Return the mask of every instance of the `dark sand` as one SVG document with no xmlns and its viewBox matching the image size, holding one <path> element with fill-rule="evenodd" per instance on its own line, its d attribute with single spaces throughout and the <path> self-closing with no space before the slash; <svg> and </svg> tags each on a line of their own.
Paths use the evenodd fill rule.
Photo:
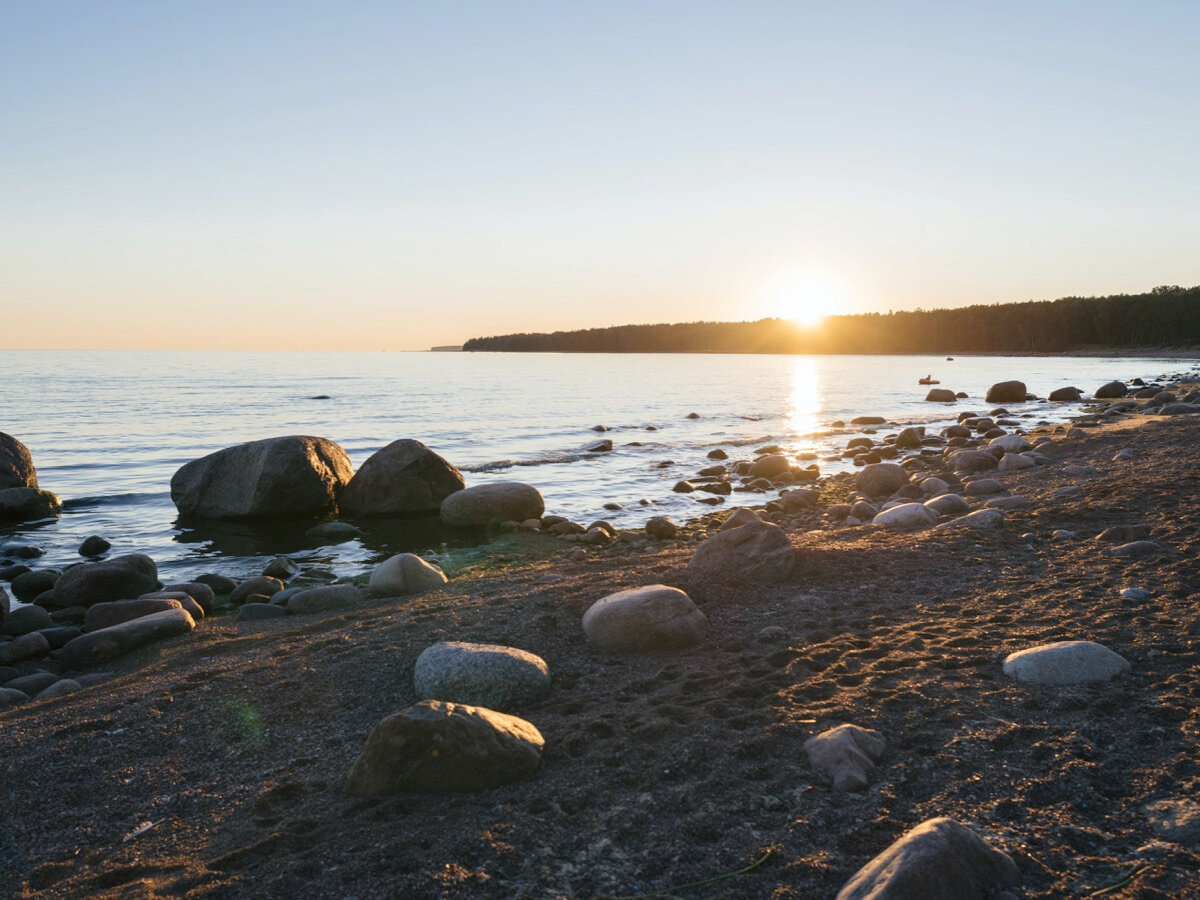
<svg viewBox="0 0 1200 900">
<path fill-rule="evenodd" d="M 1101 477 L 1072 480 L 1053 465 L 1001 477 L 1010 489 L 1035 501 L 1033 510 L 1008 513 L 1001 529 L 896 535 L 868 526 L 822 530 L 820 513 L 781 520 L 801 554 L 790 581 L 767 589 L 689 583 L 685 540 L 644 552 L 616 543 L 577 560 L 553 538 L 513 537 L 510 552 L 416 600 L 372 602 L 353 612 L 248 624 L 211 619 L 193 634 L 125 658 L 115 680 L 66 697 L 0 712 L 1 809 L 0 892 L 33 895 L 352 897 L 532 897 L 633 895 L 729 873 L 774 852 L 755 869 L 672 897 L 831 897 L 856 870 L 906 830 L 931 816 L 954 816 L 1015 857 L 1029 899 L 1085 895 L 1137 872 L 1130 884 L 1107 897 L 1200 897 L 1200 847 L 1159 841 L 1144 809 L 1151 801 L 1200 795 L 1200 572 L 1197 567 L 1200 421 L 1144 419 L 1060 440 L 1047 454 L 1095 463 Z M 555 680 L 549 699 L 519 713 L 540 728 L 548 744 L 536 779 L 475 795 L 357 799 L 341 792 L 342 780 L 376 721 L 413 701 L 411 665 L 425 645 L 444 638 L 510 643 L 545 657 Z M 712 622 L 708 639 L 692 650 L 613 656 L 587 646 L 578 621 L 591 602 L 619 588 L 657 581 L 691 592 Z M 1019 686 L 1001 674 L 1003 656 L 1036 643 L 1075 638 L 1099 640 L 1131 661 L 1133 671 L 1108 684 L 1053 689 Z M 871 787 L 861 794 L 838 794 L 817 783 L 800 749 L 806 737 L 845 721 L 880 730 L 889 741 Z M 1144 521 L 1173 552 L 1162 561 L 1128 562 L 1105 557 L 1091 538 L 1105 526 Z M 1122 601 L 1117 592 L 1131 584 L 1153 592 L 1149 601 Z M 1051 501 L 1053 488 L 1079 483 L 1080 496 Z M 786 637 L 766 642 L 756 636 L 769 625 L 782 626 Z M 1074 540 L 1046 540 L 1058 527 L 1079 531 Z M 1109 462 L 1123 446 L 1135 449 L 1132 463 Z M 134 839 L 122 840 L 146 821 L 155 825 Z M 841 500 L 845 479 L 826 489 Z"/>
</svg>

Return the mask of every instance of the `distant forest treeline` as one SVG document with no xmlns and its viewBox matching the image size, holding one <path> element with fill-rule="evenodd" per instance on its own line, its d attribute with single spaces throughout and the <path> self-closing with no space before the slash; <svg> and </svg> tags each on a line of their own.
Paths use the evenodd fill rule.
<svg viewBox="0 0 1200 900">
<path fill-rule="evenodd" d="M 1172 347 L 1200 345 L 1200 287 L 1160 286 L 1145 294 L 1086 298 L 1073 297 L 1056 300 L 828 317 L 820 328 L 805 329 L 786 319 L 765 319 L 753 322 L 632 325 L 550 333 L 515 334 L 467 340 L 464 351 L 827 353 L 869 353 L 892 354 L 966 352 L 1062 352 L 1087 348 Z"/>
</svg>

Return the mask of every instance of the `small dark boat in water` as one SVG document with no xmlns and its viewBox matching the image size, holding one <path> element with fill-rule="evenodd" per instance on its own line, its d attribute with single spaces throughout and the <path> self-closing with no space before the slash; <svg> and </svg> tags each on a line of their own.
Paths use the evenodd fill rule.
<svg viewBox="0 0 1200 900">
<path fill-rule="evenodd" d="M 934 385 L 941 384 L 939 380 L 932 379 L 930 376 L 926 376 L 926 377 L 919 379 L 919 385 Z"/>
</svg>

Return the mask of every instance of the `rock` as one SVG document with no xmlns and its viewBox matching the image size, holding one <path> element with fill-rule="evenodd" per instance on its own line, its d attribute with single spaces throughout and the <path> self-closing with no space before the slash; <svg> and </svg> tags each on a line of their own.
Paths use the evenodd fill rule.
<svg viewBox="0 0 1200 900">
<path fill-rule="evenodd" d="M 50 652 L 49 641 L 39 631 L 34 631 L 16 638 L 8 643 L 0 643 L 0 666 L 4 666 L 45 655 Z"/>
<path fill-rule="evenodd" d="M 1054 390 L 1048 395 L 1048 399 L 1053 402 L 1078 402 L 1082 397 L 1082 393 L 1078 388 L 1072 387 L 1063 387 Z"/>
<path fill-rule="evenodd" d="M 673 486 L 672 491 L 678 493 L 690 493 L 696 491 L 696 486 L 687 480 L 678 482 Z"/>
<path fill-rule="evenodd" d="M 1008 855 L 992 848 L 969 828 L 950 818 L 934 818 L 926 821 L 909 831 L 860 869 L 838 893 L 836 900 L 985 900 L 1003 888 L 1018 885 L 1021 873 Z"/>
<path fill-rule="evenodd" d="M 353 472 L 349 459 L 339 445 L 326 439 L 307 436 L 287 436 L 249 442 L 224 449 L 188 463 L 178 470 L 171 479 L 171 495 L 181 515 L 208 518 L 263 518 L 293 516 L 318 516 L 336 509 L 338 496 L 351 480 Z"/>
<path fill-rule="evenodd" d="M 343 513 L 354 516 L 392 516 L 410 512 L 440 509 L 444 499 L 466 487 L 460 470 L 418 441 L 402 438 L 378 451 L 366 460 L 340 495 L 338 502 Z"/>
<path fill-rule="evenodd" d="M 103 629 L 86 633 L 74 639 L 59 651 L 59 660 L 66 669 L 80 669 L 109 661 L 150 643 L 190 632 L 196 626 L 192 617 L 184 609 L 169 609 L 164 611 L 134 619 Z"/>
<path fill-rule="evenodd" d="M 990 498 L 984 504 L 984 509 L 1013 510 L 1022 510 L 1031 508 L 1033 505 L 1028 499 L 1020 496 L 1003 496 Z"/>
<path fill-rule="evenodd" d="M 182 592 L 191 597 L 200 608 L 205 615 L 211 615 L 215 608 L 215 594 L 213 588 L 206 584 L 197 582 L 185 582 L 165 586 L 162 592 Z M 194 612 L 192 618 L 196 618 Z"/>
<path fill-rule="evenodd" d="M 532 777 L 539 767 L 545 739 L 532 724 L 516 717 L 483 708 L 428 699 L 383 719 L 371 732 L 363 752 L 350 771 L 345 787 L 348 793 L 361 796 L 378 796 L 404 791 L 442 793 L 479 791 Z"/>
<path fill-rule="evenodd" d="M 1166 549 L 1156 542 L 1145 540 L 1138 540 L 1110 548 L 1106 552 L 1108 556 L 1130 559 L 1150 559 L 1166 554 Z"/>
<path fill-rule="evenodd" d="M 250 595 L 259 594 L 269 597 L 282 590 L 285 586 L 278 578 L 267 576 L 257 576 L 245 580 L 237 584 L 235 588 L 229 593 L 229 601 L 235 605 L 245 602 Z"/>
<path fill-rule="evenodd" d="M 14 487 L 0 490 L 0 522 L 29 522 L 58 516 L 61 512 L 61 503 L 56 495 L 50 492 L 30 487 Z"/>
<path fill-rule="evenodd" d="M 613 448 L 613 442 L 609 439 L 601 439 L 593 441 L 587 443 L 581 448 L 583 452 L 596 453 L 612 452 Z"/>
<path fill-rule="evenodd" d="M 644 529 L 646 534 L 657 539 L 668 539 L 672 538 L 677 534 L 679 527 L 673 520 L 666 516 L 654 516 L 645 523 Z"/>
<path fill-rule="evenodd" d="M 1003 672 L 1018 682 L 1045 685 L 1069 685 L 1107 681 L 1119 674 L 1129 671 L 1130 665 L 1123 657 L 1098 643 L 1078 640 L 1053 643 L 1033 647 L 1009 655 L 1003 662 Z"/>
<path fill-rule="evenodd" d="M 111 549 L 111 543 L 105 539 L 97 535 L 93 535 L 84 540 L 78 550 L 79 555 L 84 556 L 99 556 Z"/>
<path fill-rule="evenodd" d="M 31 674 L 13 679 L 5 683 L 4 687 L 21 692 L 31 698 L 37 695 L 59 680 L 60 676 L 51 672 L 39 671 Z"/>
<path fill-rule="evenodd" d="M 937 513 L 933 510 L 920 503 L 906 503 L 882 511 L 873 518 L 872 525 L 897 530 L 918 530 L 932 527 L 937 521 Z"/>
<path fill-rule="evenodd" d="M 12 591 L 17 600 L 27 603 L 32 602 L 41 594 L 51 589 L 61 574 L 58 570 L 46 569 L 27 572 L 14 578 L 11 584 Z"/>
<path fill-rule="evenodd" d="M 240 607 L 235 617 L 237 621 L 257 621 L 285 617 L 289 610 L 283 606 L 270 603 L 252 602 L 247 602 Z"/>
<path fill-rule="evenodd" d="M 776 454 L 761 457 L 752 463 L 747 474 L 751 477 L 758 477 L 773 478 L 785 472 L 790 472 L 791 462 L 786 456 Z"/>
<path fill-rule="evenodd" d="M 619 591 L 596 601 L 583 615 L 582 626 L 588 639 L 603 650 L 615 652 L 686 648 L 697 644 L 708 632 L 708 620 L 687 594 L 676 588 L 657 584 Z"/>
<path fill-rule="evenodd" d="M 738 507 L 730 511 L 722 523 L 719 530 L 724 531 L 750 524 L 757 523 L 762 521 L 754 511 L 746 507 Z"/>
<path fill-rule="evenodd" d="M 723 460 L 728 459 L 728 453 L 722 449 L 718 448 L 710 451 L 706 454 L 707 458 L 715 460 Z"/>
<path fill-rule="evenodd" d="M 810 765 L 836 791 L 855 791 L 864 789 L 869 783 L 870 775 L 883 752 L 886 742 L 880 732 L 849 724 L 844 724 L 808 739 L 803 745 Z"/>
<path fill-rule="evenodd" d="M 1160 414 L 1169 416 L 1178 415 L 1187 415 L 1200 413 L 1200 405 L 1178 402 L 1165 404 L 1159 411 Z"/>
<path fill-rule="evenodd" d="M 1138 601 L 1149 600 L 1152 596 L 1150 592 L 1140 588 L 1132 587 L 1121 590 L 1119 596 L 1123 599 Z"/>
<path fill-rule="evenodd" d="M 8 434 L 0 432 L 0 490 L 11 488 L 38 488 L 36 472 L 30 452 L 22 442 Z"/>
<path fill-rule="evenodd" d="M 73 679 L 67 678 L 60 678 L 40 693 L 33 699 L 40 700 L 44 700 L 53 699 L 64 696 L 82 689 L 83 685 Z"/>
<path fill-rule="evenodd" d="M 878 508 L 874 505 L 863 500 L 859 500 L 852 504 L 849 511 L 849 516 L 854 518 L 862 522 L 870 522 L 879 512 Z"/>
<path fill-rule="evenodd" d="M 1023 470 L 1036 467 L 1038 464 L 1034 458 L 1019 453 L 1006 453 L 1004 457 L 999 461 L 998 467 L 998 471 L 1003 473 Z"/>
<path fill-rule="evenodd" d="M 277 556 L 263 569 L 262 576 L 273 577 L 285 581 L 299 573 L 299 566 L 290 558 L 286 556 Z"/>
<path fill-rule="evenodd" d="M 1124 397 L 1128 392 L 1128 388 L 1126 384 L 1118 381 L 1112 381 L 1097 389 L 1094 394 L 1095 399 L 1115 399 Z"/>
<path fill-rule="evenodd" d="M 423 700 L 442 700 L 506 711 L 536 702 L 548 693 L 550 686 L 549 670 L 544 660 L 533 654 L 513 647 L 467 642 L 441 642 L 426 648 L 419 656 L 415 664 L 413 679 L 416 696 Z"/>
<path fill-rule="evenodd" d="M 949 459 L 950 464 L 955 471 L 961 474 L 974 473 L 996 469 L 998 461 L 995 455 L 986 452 L 975 450 L 962 450 L 952 453 Z"/>
<path fill-rule="evenodd" d="M 1097 477 L 1100 473 L 1096 468 L 1090 465 L 1067 465 L 1062 470 L 1064 474 L 1073 477 Z"/>
<path fill-rule="evenodd" d="M 934 477 L 924 478 L 920 483 L 921 492 L 927 496 L 934 497 L 939 495 L 948 491 L 950 487 L 949 483 L 940 478 Z"/>
<path fill-rule="evenodd" d="M 945 493 L 926 501 L 923 505 L 940 516 L 952 516 L 961 515 L 971 512 L 971 507 L 959 494 Z"/>
<path fill-rule="evenodd" d="M 991 449 L 998 448 L 1007 453 L 1020 453 L 1030 449 L 1032 445 L 1029 442 L 1024 436 L 1017 434 L 1007 434 L 995 438 L 989 441 L 988 446 Z"/>
<path fill-rule="evenodd" d="M 866 466 L 855 475 L 856 488 L 871 497 L 889 496 L 908 482 L 908 473 L 902 466 L 892 463 L 874 463 Z"/>
<path fill-rule="evenodd" d="M 985 397 L 985 402 L 992 403 L 1024 402 L 1028 393 L 1025 383 L 1015 380 L 996 383 L 990 387 Z"/>
<path fill-rule="evenodd" d="M 58 649 L 64 646 L 70 641 L 82 633 L 81 628 L 73 625 L 60 625 L 38 629 L 40 633 L 46 638 L 52 650 Z"/>
<path fill-rule="evenodd" d="M 1128 448 L 1120 450 L 1112 457 L 1112 461 L 1117 462 L 1128 461 L 1134 459 L 1135 455 L 1133 450 Z"/>
<path fill-rule="evenodd" d="M 957 397 L 956 393 L 948 389 L 932 388 L 927 394 L 925 398 L 925 402 L 956 402 Z"/>
<path fill-rule="evenodd" d="M 860 416 L 852 419 L 850 424 L 855 425 L 878 425 L 885 424 L 887 420 L 885 418 L 877 416 Z"/>
<path fill-rule="evenodd" d="M 362 534 L 362 530 L 348 523 L 335 521 L 319 523 L 306 531 L 305 536 L 311 540 L 332 543 L 339 543 L 354 539 Z"/>
<path fill-rule="evenodd" d="M 792 513 L 810 509 L 815 509 L 819 501 L 820 491 L 816 489 L 806 488 L 795 489 L 783 491 L 780 496 L 780 501 L 783 505 L 785 512 Z"/>
<path fill-rule="evenodd" d="M 206 585 L 217 595 L 229 595 L 237 588 L 237 582 L 230 578 L 219 574 L 202 574 L 194 579 L 195 583 Z"/>
<path fill-rule="evenodd" d="M 1002 511 L 998 509 L 988 509 L 984 508 L 937 526 L 937 530 L 965 527 L 979 529 L 990 529 L 998 527 L 1003 524 L 1004 516 Z"/>
<path fill-rule="evenodd" d="M 924 427 L 917 426 L 904 428 L 898 433 L 895 444 L 898 447 L 904 449 L 916 449 L 921 447 L 925 434 Z"/>
<path fill-rule="evenodd" d="M 96 562 L 82 563 L 66 570 L 54 584 L 52 601 L 54 608 L 64 608 L 74 606 L 90 606 L 96 603 L 135 597 L 157 589 L 158 585 L 157 567 L 150 557 L 140 554 L 131 554 Z"/>
<path fill-rule="evenodd" d="M 439 567 L 413 554 L 401 553 L 393 556 L 376 566 L 371 575 L 369 582 L 370 596 L 378 598 L 403 596 L 437 589 L 447 583 L 448 579 Z"/>
<path fill-rule="evenodd" d="M 1149 526 L 1140 523 L 1124 525 L 1111 526 L 1103 530 L 1096 538 L 1097 542 L 1116 543 L 1124 543 L 1147 539 L 1150 535 Z"/>
<path fill-rule="evenodd" d="M 300 592 L 289 599 L 287 609 L 288 614 L 310 614 L 341 609 L 356 605 L 362 601 L 362 595 L 358 587 L 348 584 L 312 588 Z"/>
<path fill-rule="evenodd" d="M 790 575 L 795 559 L 795 553 L 785 533 L 776 525 L 762 521 L 727 531 L 718 532 L 700 544 L 688 564 L 688 573 L 691 578 L 749 581 L 770 584 L 783 581 Z"/>
<path fill-rule="evenodd" d="M 30 700 L 29 696 L 20 691 L 4 687 L 0 687 L 0 711 L 28 702 Z"/>
<path fill-rule="evenodd" d="M 697 419 L 701 418 L 700 414 L 695 412 L 691 412 L 684 417 L 690 419 Z"/>
<path fill-rule="evenodd" d="M 86 627 L 92 632 L 156 613 L 174 609 L 183 609 L 182 605 L 177 599 L 155 598 L 141 598 L 135 599 L 105 602 L 95 604 L 88 608 L 85 620 Z"/>
<path fill-rule="evenodd" d="M 441 518 L 446 524 L 465 527 L 487 525 L 506 520 L 523 521 L 527 519 L 540 517 L 544 511 L 544 501 L 539 491 L 530 485 L 516 482 L 496 482 L 474 486 L 451 494 L 441 504 Z"/>
<path fill-rule="evenodd" d="M 1194 798 L 1184 798 L 1178 799 L 1164 799 L 1147 804 L 1145 808 L 1153 831 L 1167 841 L 1191 847 L 1200 846 L 1200 804 Z"/>
<path fill-rule="evenodd" d="M 2 634 L 18 636 L 52 626 L 53 622 L 48 611 L 34 604 L 15 608 L 3 618 Z"/>
<path fill-rule="evenodd" d="M 970 497 L 984 496 L 1003 492 L 1003 485 L 997 480 L 990 478 L 980 478 L 970 482 L 965 486 L 964 491 L 965 496 Z"/>
<path fill-rule="evenodd" d="M 22 564 L 14 564 L 0 568 L 0 580 L 11 582 L 21 575 L 33 571 L 29 566 Z"/>
</svg>

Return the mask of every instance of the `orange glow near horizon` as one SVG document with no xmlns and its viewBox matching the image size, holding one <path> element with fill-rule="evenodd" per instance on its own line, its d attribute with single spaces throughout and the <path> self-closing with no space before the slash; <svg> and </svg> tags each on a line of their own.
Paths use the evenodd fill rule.
<svg viewBox="0 0 1200 900">
<path fill-rule="evenodd" d="M 774 315 L 792 321 L 800 328 L 809 329 L 819 328 L 827 316 L 846 313 L 846 291 L 836 278 L 827 273 L 809 269 L 789 271 L 777 278 L 768 289 L 768 303 Z"/>
</svg>

